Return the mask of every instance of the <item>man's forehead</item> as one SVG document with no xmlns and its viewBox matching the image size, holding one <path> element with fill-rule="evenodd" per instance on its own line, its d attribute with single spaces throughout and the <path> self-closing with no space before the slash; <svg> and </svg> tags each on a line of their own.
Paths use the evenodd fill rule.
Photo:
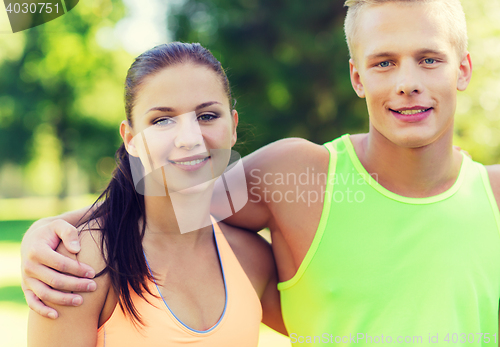
<svg viewBox="0 0 500 347">
<path fill-rule="evenodd" d="M 357 24 L 356 34 L 352 44 L 355 52 L 359 53 L 361 48 L 363 57 L 378 55 L 413 54 L 419 51 L 436 51 L 444 52 L 443 46 L 450 42 L 451 38 L 436 15 L 430 14 L 425 7 L 415 8 L 404 5 L 401 6 L 399 2 L 391 2 L 383 5 L 370 6 L 362 12 Z"/>
<path fill-rule="evenodd" d="M 372 5 L 368 5 L 362 8 L 357 21 L 357 28 L 363 27 L 369 31 L 376 30 L 388 33 L 392 32 L 396 33 L 404 31 L 411 32 L 417 24 L 422 27 L 442 25 L 441 16 L 435 11 L 433 11 L 432 3 L 412 2 L 387 2 L 382 4 Z"/>
</svg>

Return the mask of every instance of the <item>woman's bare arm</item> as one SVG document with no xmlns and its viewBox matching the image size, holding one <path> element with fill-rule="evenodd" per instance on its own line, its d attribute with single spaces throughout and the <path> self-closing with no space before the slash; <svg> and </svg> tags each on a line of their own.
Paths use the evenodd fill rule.
<svg viewBox="0 0 500 347">
<path fill-rule="evenodd" d="M 28 326 L 28 347 L 43 347 L 47 346 L 54 347 L 60 346 L 91 347 L 95 347 L 97 339 L 97 332 L 100 322 L 101 315 L 106 299 L 108 293 L 111 288 L 109 277 L 105 274 L 95 279 L 98 286 L 96 291 L 88 293 L 80 293 L 84 299 L 84 303 L 78 307 L 63 306 L 47 302 L 47 305 L 59 312 L 59 319 L 55 320 L 44 317 L 31 310 L 29 315 Z M 62 255 L 70 257 L 77 261 L 85 261 L 100 271 L 105 265 L 99 249 L 97 238 L 88 231 L 84 231 L 81 241 L 82 245 L 82 249 L 78 257 L 70 253 L 62 246 L 58 247 L 57 251 Z"/>
<path fill-rule="evenodd" d="M 81 295 L 65 293 L 53 289 L 82 292 L 95 290 L 96 284 L 90 279 L 94 277 L 95 273 L 91 266 L 86 265 L 59 253 L 55 252 L 61 241 L 67 251 L 67 255 L 79 253 L 80 249 L 77 230 L 74 226 L 78 221 L 87 219 L 89 208 L 87 207 L 76 211 L 68 212 L 59 216 L 41 219 L 33 224 L 24 235 L 21 247 L 21 263 L 22 287 L 29 307 L 34 311 L 45 317 L 57 319 L 57 311 L 47 306 L 42 302 L 51 302 L 58 305 L 69 305 L 78 306 L 84 301 Z M 62 273 L 72 274 L 67 275 Z"/>
</svg>

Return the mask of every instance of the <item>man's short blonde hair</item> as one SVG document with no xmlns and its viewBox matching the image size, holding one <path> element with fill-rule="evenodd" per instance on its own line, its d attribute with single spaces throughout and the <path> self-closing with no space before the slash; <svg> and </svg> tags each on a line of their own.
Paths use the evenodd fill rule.
<svg viewBox="0 0 500 347">
<path fill-rule="evenodd" d="M 344 26 L 345 33 L 351 59 L 354 58 L 353 53 L 353 48 L 356 37 L 356 33 L 357 21 L 363 8 L 371 6 L 381 5 L 390 2 L 399 2 L 408 4 L 417 3 L 434 3 L 438 6 L 433 12 L 442 17 L 444 23 L 448 28 L 453 45 L 455 46 L 459 55 L 462 56 L 467 50 L 467 30 L 465 16 L 460 0 L 346 0 L 344 6 L 348 8 Z"/>
</svg>

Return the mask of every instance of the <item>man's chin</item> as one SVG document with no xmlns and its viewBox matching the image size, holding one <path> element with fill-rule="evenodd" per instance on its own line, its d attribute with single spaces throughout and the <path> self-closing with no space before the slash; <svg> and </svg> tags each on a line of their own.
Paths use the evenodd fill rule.
<svg viewBox="0 0 500 347">
<path fill-rule="evenodd" d="M 387 138 L 394 144 L 399 147 L 403 148 L 412 149 L 417 149 L 426 147 L 433 143 L 436 139 L 436 136 L 432 136 L 435 134 L 428 134 L 418 129 L 413 129 L 416 131 L 406 131 L 394 134 L 390 134 Z"/>
</svg>

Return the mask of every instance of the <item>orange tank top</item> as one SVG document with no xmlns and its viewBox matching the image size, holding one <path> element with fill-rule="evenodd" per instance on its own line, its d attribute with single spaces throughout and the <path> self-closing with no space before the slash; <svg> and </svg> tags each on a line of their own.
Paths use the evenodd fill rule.
<svg viewBox="0 0 500 347">
<path fill-rule="evenodd" d="M 258 342 L 260 322 L 262 318 L 262 309 L 258 296 L 223 234 L 217 224 L 213 222 L 214 235 L 221 266 L 225 289 L 226 298 L 223 312 L 217 323 L 207 331 L 200 331 L 190 328 L 178 319 L 163 300 L 155 284 L 151 283 L 151 292 L 159 297 L 152 296 L 146 292 L 144 294 L 149 303 L 138 296 L 131 289 L 132 301 L 146 324 L 137 328 L 132 321 L 131 317 L 127 315 L 117 306 L 109 319 L 98 329 L 98 340 L 97 347 L 129 347 L 146 346 L 151 347 L 162 346 L 183 345 L 211 347 L 230 346 L 257 346 Z"/>
</svg>

